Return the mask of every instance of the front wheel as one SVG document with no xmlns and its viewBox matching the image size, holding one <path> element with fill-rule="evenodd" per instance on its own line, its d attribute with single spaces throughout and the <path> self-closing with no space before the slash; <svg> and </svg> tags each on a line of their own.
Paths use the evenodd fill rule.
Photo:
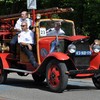
<svg viewBox="0 0 100 100">
<path fill-rule="evenodd" d="M 46 73 L 46 77 L 47 83 L 51 90 L 51 91 L 61 93 L 59 92 L 63 92 L 67 86 L 68 80 L 68 75 L 64 73 L 68 70 L 67 69 L 65 63 L 54 59 L 55 60 L 50 61 L 48 65 L 47 66 Z"/>
<path fill-rule="evenodd" d="M 92 78 L 92 80 L 94 84 L 97 89 L 100 89 L 100 74 L 97 75 Z"/>
</svg>

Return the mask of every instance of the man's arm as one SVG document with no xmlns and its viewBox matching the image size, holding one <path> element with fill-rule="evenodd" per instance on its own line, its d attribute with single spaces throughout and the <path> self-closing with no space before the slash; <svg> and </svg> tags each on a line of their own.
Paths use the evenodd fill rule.
<svg viewBox="0 0 100 100">
<path fill-rule="evenodd" d="M 21 32 L 22 28 L 21 30 L 21 19 L 19 18 L 16 23 L 14 29 L 14 31 L 19 32 Z"/>
<path fill-rule="evenodd" d="M 28 43 L 20 42 L 20 45 L 24 46 L 28 46 L 28 49 L 31 50 L 32 50 L 32 45 Z"/>
</svg>

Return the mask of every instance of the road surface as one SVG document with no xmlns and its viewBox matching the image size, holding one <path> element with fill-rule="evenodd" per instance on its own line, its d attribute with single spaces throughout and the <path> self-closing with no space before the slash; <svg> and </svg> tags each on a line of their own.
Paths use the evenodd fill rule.
<svg viewBox="0 0 100 100">
<path fill-rule="evenodd" d="M 67 88 L 66 89 L 63 93 L 56 93 L 50 92 L 48 87 L 46 83 L 47 82 L 41 83 L 43 84 L 38 85 L 34 82 L 31 76 L 32 75 L 28 75 L 26 78 L 25 76 L 23 77 L 17 75 L 17 74 L 12 73 L 8 75 L 8 79 L 6 84 L 1 84 L 0 87 L 0 100 L 99 100 L 100 96 L 100 90 L 97 90 L 93 84 L 91 80 L 92 79 L 69 79 Z"/>
</svg>

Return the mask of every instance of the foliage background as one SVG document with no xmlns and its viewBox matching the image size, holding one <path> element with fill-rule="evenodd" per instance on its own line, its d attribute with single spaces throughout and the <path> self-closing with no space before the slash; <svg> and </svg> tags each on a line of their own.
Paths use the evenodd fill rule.
<svg viewBox="0 0 100 100">
<path fill-rule="evenodd" d="M 71 7 L 75 10 L 74 11 L 73 13 L 60 14 L 59 17 L 67 18 L 73 20 L 75 23 L 76 29 L 78 34 L 80 34 L 89 35 L 91 38 L 91 42 L 95 39 L 100 39 L 100 0 L 37 0 L 37 9 L 44 9 L 48 8 L 55 7 L 56 4 L 56 7 L 60 7 L 64 8 L 67 7 Z M 24 10 L 27 10 L 27 0 L 0 0 L 0 15 L 7 15 L 15 13 L 19 13 Z"/>
</svg>

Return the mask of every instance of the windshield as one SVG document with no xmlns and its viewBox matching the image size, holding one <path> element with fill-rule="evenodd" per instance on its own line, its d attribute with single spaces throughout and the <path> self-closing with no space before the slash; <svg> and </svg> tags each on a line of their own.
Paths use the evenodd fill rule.
<svg viewBox="0 0 100 100">
<path fill-rule="evenodd" d="M 74 28 L 74 26 L 72 22 L 64 21 L 56 21 L 58 20 L 54 21 L 55 20 L 51 21 L 52 20 L 48 21 L 41 21 L 39 25 L 40 29 L 40 37 L 47 36 L 53 36 L 57 35 L 62 36 L 70 36 L 75 35 Z"/>
</svg>

